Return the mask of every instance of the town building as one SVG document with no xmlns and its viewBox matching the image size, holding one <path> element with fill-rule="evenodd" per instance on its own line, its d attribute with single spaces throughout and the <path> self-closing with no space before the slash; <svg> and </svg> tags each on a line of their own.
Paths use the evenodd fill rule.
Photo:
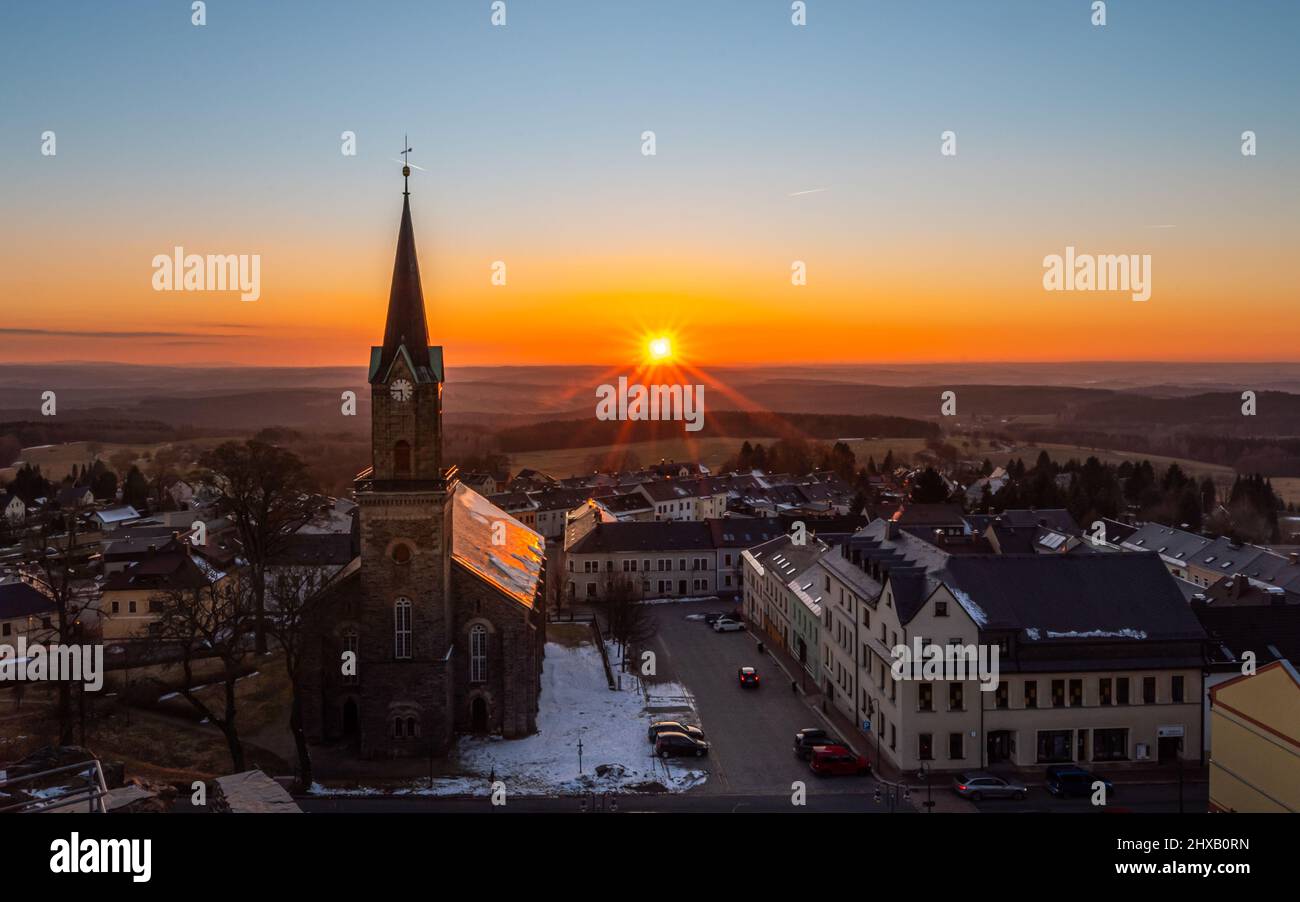
<svg viewBox="0 0 1300 902">
<path fill-rule="evenodd" d="M 1209 808 L 1211 812 L 1300 813 L 1300 674 L 1293 663 L 1283 660 L 1268 664 L 1249 676 L 1244 674 L 1210 689 L 1212 746 L 1209 763 Z"/>
</svg>

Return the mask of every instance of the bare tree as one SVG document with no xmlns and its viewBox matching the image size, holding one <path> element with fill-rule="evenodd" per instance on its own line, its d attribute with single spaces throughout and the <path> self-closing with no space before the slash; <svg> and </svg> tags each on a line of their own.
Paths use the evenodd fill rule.
<svg viewBox="0 0 1300 902">
<path fill-rule="evenodd" d="M 245 770 L 245 756 L 237 728 L 236 683 L 243 665 L 250 654 L 249 641 L 253 617 L 252 588 L 247 574 L 238 574 L 200 587 L 172 589 L 155 595 L 151 600 L 157 615 L 146 644 L 151 655 L 176 654 L 183 671 L 183 683 L 178 692 L 200 715 L 219 728 L 226 739 L 235 773 Z M 194 691 L 194 667 L 198 662 L 214 658 L 221 661 L 224 701 L 220 710 L 204 702 Z"/>
<path fill-rule="evenodd" d="M 36 588 L 48 596 L 54 604 L 55 611 L 49 628 L 39 631 L 38 640 L 48 644 L 71 645 L 81 642 L 85 637 L 85 616 L 97 610 L 97 601 L 77 592 L 77 582 L 88 577 L 88 573 L 76 565 L 78 549 L 77 541 L 81 509 L 79 504 L 73 508 L 44 518 L 37 529 L 28 538 L 24 552 L 24 568 Z M 58 701 L 59 743 L 69 746 L 74 740 L 74 724 L 72 700 L 73 682 L 60 679 L 57 683 Z M 84 718 L 81 731 L 84 744 Z"/>
<path fill-rule="evenodd" d="M 269 609 L 267 620 L 269 632 L 283 651 L 285 668 L 292 688 L 292 702 L 290 714 L 290 729 L 294 737 L 298 759 L 298 786 L 305 791 L 313 782 L 312 766 L 302 715 L 302 707 L 305 691 L 302 685 L 304 648 L 308 638 L 307 622 L 316 605 L 327 582 L 324 572 L 320 568 L 304 567 L 277 567 L 270 576 L 267 588 Z"/>
<path fill-rule="evenodd" d="M 218 507 L 233 519 L 250 569 L 254 596 L 257 651 L 266 652 L 265 600 L 267 563 L 283 548 L 292 532 L 310 519 L 309 482 L 303 461 L 290 451 L 254 440 L 242 443 L 228 442 L 203 455 L 201 480 L 218 493 Z"/>
<path fill-rule="evenodd" d="M 655 635 L 657 628 L 655 619 L 634 583 L 625 576 L 610 579 L 606 589 L 604 606 L 609 636 L 619 645 L 625 668 L 628 657 L 628 649 L 642 645 Z"/>
</svg>

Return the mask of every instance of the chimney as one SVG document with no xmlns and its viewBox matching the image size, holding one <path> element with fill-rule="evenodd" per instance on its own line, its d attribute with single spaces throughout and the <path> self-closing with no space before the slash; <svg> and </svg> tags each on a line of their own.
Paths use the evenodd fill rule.
<svg viewBox="0 0 1300 902">
<path fill-rule="evenodd" d="M 897 540 L 899 533 L 898 523 L 893 520 L 887 520 L 885 527 L 885 538 L 888 540 Z"/>
</svg>

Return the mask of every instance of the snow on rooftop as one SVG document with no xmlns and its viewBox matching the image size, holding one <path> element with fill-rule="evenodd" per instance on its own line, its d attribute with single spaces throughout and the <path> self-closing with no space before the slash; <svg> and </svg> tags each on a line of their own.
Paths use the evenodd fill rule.
<svg viewBox="0 0 1300 902">
<path fill-rule="evenodd" d="M 459 562 L 515 599 L 528 606 L 533 604 L 537 590 L 544 557 L 544 541 L 541 536 L 465 485 L 460 483 L 454 493 L 452 533 L 452 554 Z M 499 545 L 492 541 L 500 536 L 501 528 L 494 528 L 500 522 L 504 530 L 504 542 Z"/>
<path fill-rule="evenodd" d="M 1147 635 L 1145 631 L 1128 628 L 1123 628 L 1118 630 L 1060 631 L 1046 630 L 1048 639 L 1065 638 L 1123 638 L 1141 640 L 1147 639 Z"/>
<path fill-rule="evenodd" d="M 988 616 L 968 594 L 957 588 L 949 586 L 950 592 L 978 627 L 983 628 L 988 625 Z"/>
</svg>

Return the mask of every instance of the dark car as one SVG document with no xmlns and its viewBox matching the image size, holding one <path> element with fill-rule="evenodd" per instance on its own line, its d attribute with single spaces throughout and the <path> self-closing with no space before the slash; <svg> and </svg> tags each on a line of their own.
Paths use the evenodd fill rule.
<svg viewBox="0 0 1300 902">
<path fill-rule="evenodd" d="M 1049 792 L 1054 795 L 1064 797 L 1086 797 L 1092 795 L 1095 783 L 1099 782 L 1103 784 L 1108 798 L 1114 792 L 1113 784 L 1108 780 L 1083 768 L 1073 765 L 1056 765 L 1048 768 L 1046 774 L 1046 785 Z"/>
<path fill-rule="evenodd" d="M 701 740 L 705 738 L 704 732 L 698 727 L 673 721 L 656 721 L 648 727 L 648 740 L 653 743 L 661 733 L 675 732 L 685 734 Z"/>
<path fill-rule="evenodd" d="M 759 676 L 755 668 L 750 666 L 743 666 L 738 669 L 739 684 L 743 688 L 758 688 L 760 684 Z"/>
<path fill-rule="evenodd" d="M 711 625 L 718 620 L 729 616 L 727 612 L 714 611 L 705 613 L 702 617 L 702 620 L 707 624 Z"/>
<path fill-rule="evenodd" d="M 794 734 L 794 754 L 802 760 L 808 760 L 811 756 L 813 749 L 817 746 L 834 744 L 834 740 L 829 736 L 826 730 L 819 728 L 805 728 Z"/>
<path fill-rule="evenodd" d="M 659 734 L 655 741 L 654 748 L 654 753 L 662 758 L 677 756 L 692 756 L 701 757 L 708 753 L 709 746 L 708 742 L 680 732 L 664 732 Z"/>
<path fill-rule="evenodd" d="M 866 757 L 857 754 L 847 747 L 840 745 L 821 745 L 813 748 L 810 759 L 810 769 L 819 776 L 838 775 L 863 775 L 870 772 L 870 763 Z"/>
</svg>

